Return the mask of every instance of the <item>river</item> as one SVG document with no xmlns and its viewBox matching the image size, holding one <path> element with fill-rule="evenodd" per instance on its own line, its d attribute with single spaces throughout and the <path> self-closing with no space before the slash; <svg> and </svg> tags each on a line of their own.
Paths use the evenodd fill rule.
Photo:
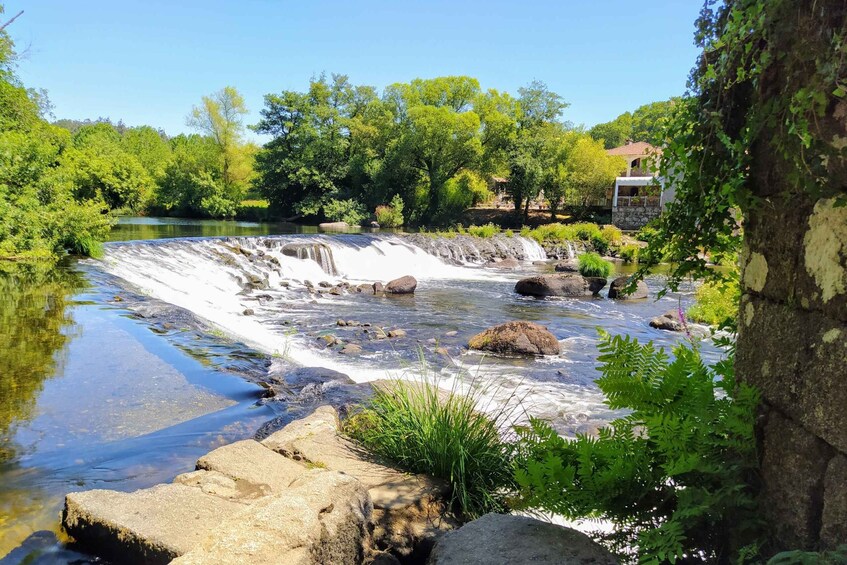
<svg viewBox="0 0 847 565">
<path fill-rule="evenodd" d="M 0 270 L 0 552 L 0 565 L 20 562 L 33 551 L 42 552 L 40 563 L 86 562 L 86 558 L 62 546 L 58 516 L 65 492 L 93 488 L 132 490 L 164 481 L 193 468 L 195 459 L 215 446 L 249 437 L 280 409 L 261 400 L 263 389 L 254 383 L 269 373 L 282 373 L 296 366 L 322 366 L 346 373 L 357 383 L 387 377 L 416 378 L 423 372 L 445 385 L 475 390 L 490 411 L 521 400 L 516 421 L 529 415 L 548 418 L 565 436 L 594 429 L 612 417 L 594 383 L 597 327 L 672 347 L 682 336 L 653 329 L 646 324 L 651 317 L 691 302 L 690 292 L 624 303 L 604 299 L 529 299 L 511 291 L 519 277 L 552 269 L 549 265 L 532 264 L 546 257 L 536 242 L 517 238 L 497 243 L 524 260 L 522 269 L 512 272 L 482 266 L 476 248 L 459 238 L 438 240 L 423 247 L 404 235 L 388 233 L 322 234 L 315 228 L 283 224 L 124 218 L 115 228 L 101 260 L 68 260 L 53 269 L 8 266 Z M 533 360 L 496 358 L 466 351 L 467 338 L 491 325 L 513 319 L 531 320 L 547 326 L 563 344 L 561 356 Z M 408 275 L 419 279 L 415 296 L 382 297 L 366 292 L 329 291 Z M 349 357 L 326 345 L 327 335 L 362 347 L 362 354 Z M 404 330 L 404 338 L 376 339 L 377 327 Z M 646 280 L 654 297 L 662 285 L 661 276 Z M 704 342 L 705 357 L 714 359 L 719 352 Z"/>
</svg>

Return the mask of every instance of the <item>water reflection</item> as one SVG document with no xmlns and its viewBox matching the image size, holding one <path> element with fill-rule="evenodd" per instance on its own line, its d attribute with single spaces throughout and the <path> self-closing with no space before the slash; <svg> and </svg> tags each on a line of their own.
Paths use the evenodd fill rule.
<svg viewBox="0 0 847 565">
<path fill-rule="evenodd" d="M 86 285 L 80 273 L 63 266 L 50 266 L 42 264 L 0 264 L 0 464 L 12 458 L 16 453 L 12 439 L 17 425 L 32 418 L 35 401 L 42 388 L 44 380 L 52 377 L 63 362 L 65 347 L 73 335 L 74 322 L 68 307 L 72 296 Z"/>
</svg>

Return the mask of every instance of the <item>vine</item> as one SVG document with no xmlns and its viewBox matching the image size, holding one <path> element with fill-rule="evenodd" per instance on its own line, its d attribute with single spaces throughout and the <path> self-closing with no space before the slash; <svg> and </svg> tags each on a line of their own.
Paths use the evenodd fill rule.
<svg viewBox="0 0 847 565">
<path fill-rule="evenodd" d="M 768 167 L 785 180 L 779 186 L 792 193 L 803 192 L 812 199 L 837 196 L 840 204 L 845 202 L 844 172 L 847 154 L 847 138 L 843 126 L 834 128 L 828 114 L 847 119 L 847 62 L 845 56 L 847 29 L 847 8 L 844 3 L 809 0 L 706 0 L 697 23 L 695 42 L 703 50 L 689 78 L 688 90 L 668 126 L 659 173 L 676 188 L 676 198 L 661 221 L 659 237 L 650 245 L 650 252 L 664 256 L 673 264 L 667 286 L 673 290 L 686 277 L 720 278 L 724 275 L 708 267 L 704 252 L 723 255 L 740 247 L 744 213 L 763 203 L 751 190 L 752 175 Z M 646 265 L 638 274 L 646 275 Z"/>
</svg>

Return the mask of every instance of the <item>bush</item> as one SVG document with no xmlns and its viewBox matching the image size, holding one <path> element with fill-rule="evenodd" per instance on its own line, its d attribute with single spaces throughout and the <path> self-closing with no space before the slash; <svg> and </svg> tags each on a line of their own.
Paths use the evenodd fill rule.
<svg viewBox="0 0 847 565">
<path fill-rule="evenodd" d="M 579 434 L 575 440 L 562 439 L 549 424 L 536 420 L 520 430 L 515 459 L 515 475 L 520 491 L 518 507 L 546 510 L 572 519 L 589 518 L 608 520 L 616 527 L 612 533 L 595 535 L 625 560 L 655 563 L 725 563 L 737 561 L 739 556 L 754 554 L 762 532 L 754 491 L 750 484 L 758 469 L 754 425 L 758 394 L 751 386 L 735 381 L 732 358 L 708 367 L 703 364 L 697 349 L 678 345 L 670 356 L 650 343 L 641 346 L 635 339 L 601 333 L 599 386 L 610 409 L 625 411 L 625 415 L 611 422 L 596 438 Z"/>
<path fill-rule="evenodd" d="M 691 321 L 710 325 L 719 328 L 735 328 L 738 314 L 741 294 L 737 278 L 732 278 L 726 281 L 718 282 L 705 282 L 695 292 L 695 304 L 688 309 L 687 316 Z"/>
<path fill-rule="evenodd" d="M 344 200 L 332 199 L 323 204 L 323 212 L 327 219 L 334 222 L 342 221 L 352 226 L 360 226 L 366 218 L 367 214 L 362 204 L 353 199 Z"/>
<path fill-rule="evenodd" d="M 583 276 L 590 277 L 600 277 L 607 278 L 612 272 L 613 266 L 610 262 L 603 259 L 595 253 L 586 253 L 578 256 L 578 270 Z"/>
<path fill-rule="evenodd" d="M 404 204 L 402 199 L 399 195 L 395 195 L 392 199 L 390 205 L 378 206 L 375 211 L 376 222 L 382 227 L 389 228 L 394 228 L 402 226 L 404 222 L 403 212 Z"/>
<path fill-rule="evenodd" d="M 618 253 L 619 257 L 626 263 L 634 263 L 638 262 L 639 253 L 641 248 L 636 245 L 625 245 L 620 248 Z"/>
<path fill-rule="evenodd" d="M 617 246 L 621 244 L 623 236 L 622 231 L 614 225 L 605 225 L 601 230 L 601 236 L 603 240 L 607 242 L 608 245 L 613 246 Z"/>
<path fill-rule="evenodd" d="M 347 420 L 346 432 L 375 454 L 393 461 L 401 468 L 416 473 L 425 473 L 449 482 L 452 488 L 452 504 L 457 513 L 471 519 L 489 512 L 505 511 L 503 490 L 512 487 L 511 446 L 500 437 L 499 421 L 476 410 L 476 397 L 441 390 L 435 383 L 424 381 L 413 382 L 396 381 L 377 388 L 367 408 Z"/>
<path fill-rule="evenodd" d="M 472 225 L 467 228 L 467 233 L 472 236 L 484 238 L 490 238 L 500 233 L 500 228 L 492 223 L 488 223 L 488 224 L 481 226 Z"/>
</svg>

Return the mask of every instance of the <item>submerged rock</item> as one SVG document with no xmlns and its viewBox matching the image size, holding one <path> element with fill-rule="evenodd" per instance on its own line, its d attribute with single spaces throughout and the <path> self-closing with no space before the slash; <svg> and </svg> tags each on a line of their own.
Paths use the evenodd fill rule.
<svg viewBox="0 0 847 565">
<path fill-rule="evenodd" d="M 561 351 L 559 342 L 553 334 L 548 331 L 546 327 L 527 321 L 512 321 L 490 328 L 471 338 L 468 345 L 472 349 L 481 350 L 510 355 L 558 355 Z"/>
<path fill-rule="evenodd" d="M 514 258 L 511 257 L 500 260 L 495 260 L 486 264 L 485 266 L 490 268 L 494 268 L 504 270 L 513 270 L 517 269 L 521 267 L 521 262 Z"/>
<path fill-rule="evenodd" d="M 622 276 L 613 280 L 610 286 L 607 298 L 621 300 L 629 300 L 644 299 L 648 297 L 649 291 L 647 284 L 642 280 L 637 281 L 635 290 L 631 293 L 627 293 L 623 290 L 630 284 L 630 278 L 626 276 Z"/>
<path fill-rule="evenodd" d="M 540 297 L 554 296 L 567 297 L 577 297 L 592 296 L 598 293 L 606 284 L 606 279 L 598 277 L 584 277 L 577 274 L 555 274 L 543 275 L 522 279 L 516 283 L 515 292 L 524 295 Z"/>
<path fill-rule="evenodd" d="M 413 294 L 417 286 L 417 281 L 413 276 L 407 275 L 391 281 L 385 286 L 385 292 L 388 294 Z"/>
<path fill-rule="evenodd" d="M 447 533 L 438 540 L 427 562 L 428 565 L 486 565 L 492 563 L 531 563 L 541 565 L 614 565 L 619 562 L 611 553 L 584 534 L 575 530 L 523 516 L 496 514 L 492 513 L 470 522 L 458 529 Z"/>
<path fill-rule="evenodd" d="M 340 222 L 331 222 L 321 223 L 318 225 L 319 229 L 326 231 L 343 231 L 348 230 L 351 226 L 347 223 L 342 221 Z"/>
<path fill-rule="evenodd" d="M 667 311 L 660 316 L 653 318 L 649 323 L 650 326 L 658 329 L 669 331 L 681 332 L 685 331 L 685 327 L 676 309 L 672 309 Z"/>
<path fill-rule="evenodd" d="M 360 345 L 354 344 L 346 344 L 340 351 L 341 354 L 348 355 L 357 355 L 362 353 L 363 349 Z"/>
</svg>

